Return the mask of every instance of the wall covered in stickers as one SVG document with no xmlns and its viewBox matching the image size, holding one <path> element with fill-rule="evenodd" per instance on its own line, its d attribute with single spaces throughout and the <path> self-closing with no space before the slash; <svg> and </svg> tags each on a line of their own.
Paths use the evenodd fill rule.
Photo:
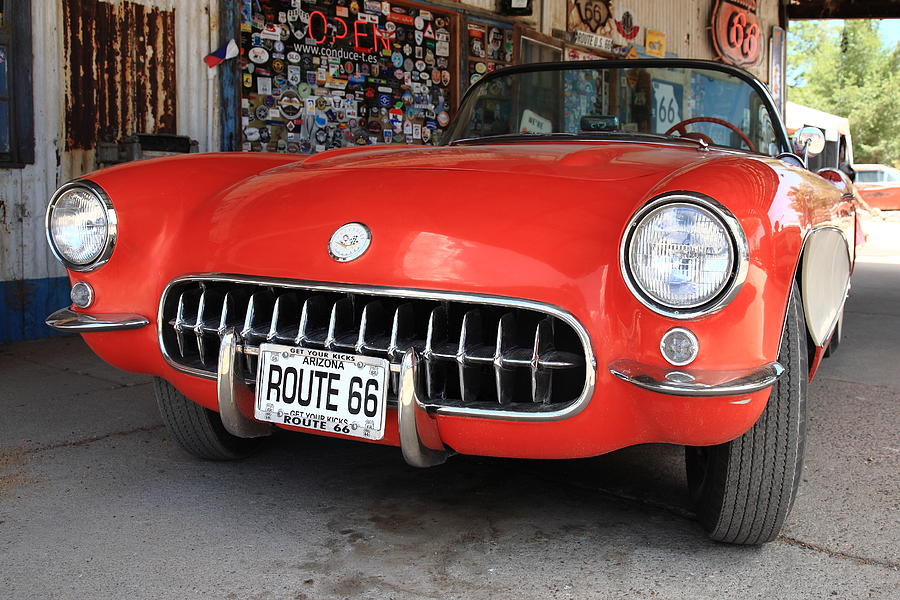
<svg viewBox="0 0 900 600">
<path fill-rule="evenodd" d="M 311 153 L 337 148 L 373 144 L 426 144 L 439 142 L 455 105 L 457 85 L 456 34 L 458 14 L 408 2 L 309 0 L 254 0 L 241 0 L 241 78 L 242 150 Z"/>
</svg>

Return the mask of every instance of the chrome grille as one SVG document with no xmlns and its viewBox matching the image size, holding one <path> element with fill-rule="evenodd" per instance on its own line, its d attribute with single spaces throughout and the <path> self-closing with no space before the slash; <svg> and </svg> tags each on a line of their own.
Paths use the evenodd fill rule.
<svg viewBox="0 0 900 600">
<path fill-rule="evenodd" d="M 536 413 L 560 411 L 584 398 L 592 382 L 592 357 L 585 332 L 569 314 L 549 305 L 505 298 L 389 288 L 361 287 L 277 280 L 270 281 L 212 276 L 177 280 L 167 287 L 160 305 L 159 334 L 164 355 L 175 367 L 196 375 L 215 378 L 220 339 L 233 328 L 242 338 L 245 374 L 249 383 L 255 379 L 259 345 L 268 342 L 387 358 L 393 367 L 391 395 L 396 398 L 398 370 L 403 353 L 411 347 L 419 351 L 424 365 L 423 388 L 432 406 Z"/>
</svg>

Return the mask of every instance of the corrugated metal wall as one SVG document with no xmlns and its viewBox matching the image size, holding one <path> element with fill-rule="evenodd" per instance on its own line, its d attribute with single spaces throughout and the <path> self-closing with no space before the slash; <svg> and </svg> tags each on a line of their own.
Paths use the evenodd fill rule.
<svg viewBox="0 0 900 600">
<path fill-rule="evenodd" d="M 159 99 L 171 97 L 171 86 L 158 86 L 159 80 L 147 73 L 138 78 L 151 86 L 136 86 L 137 105 L 154 105 L 153 110 L 137 113 L 137 118 L 116 116 L 114 122 L 150 123 L 159 114 L 172 114 L 174 122 L 159 121 L 168 129 L 198 140 L 202 150 L 219 148 L 220 127 L 216 113 L 220 105 L 217 80 L 208 78 L 209 69 L 201 59 L 219 44 L 217 0 L 32 0 L 33 58 L 35 142 L 35 163 L 23 169 L 0 169 L 0 341 L 41 337 L 50 333 L 42 322 L 47 313 L 67 303 L 67 285 L 62 267 L 51 256 L 46 245 L 43 220 L 47 200 L 60 183 L 94 169 L 94 150 L 85 137 L 70 135 L 65 126 L 67 82 L 103 78 L 95 70 L 102 61 L 74 61 L 80 72 L 86 68 L 92 75 L 82 79 L 68 71 L 65 32 L 72 27 L 73 10 L 93 7 L 101 12 L 121 15 L 156 14 L 161 22 L 174 29 L 174 82 L 176 93 L 173 101 Z M 89 125 L 102 122 L 99 110 L 90 109 L 71 114 Z M 135 38 L 135 30 L 150 32 L 149 26 L 140 25 L 121 32 L 137 50 L 141 41 Z M 95 104 L 104 105 L 107 112 L 120 110 L 122 105 L 109 103 L 103 98 L 93 96 Z M 95 43 L 100 46 L 111 38 L 98 30 Z M 143 47 L 154 48 L 166 46 L 156 33 L 155 43 Z M 81 28 L 91 30 L 91 22 L 83 22 Z M 144 64 L 153 64 L 144 53 Z"/>
<path fill-rule="evenodd" d="M 641 30 L 633 43 L 644 45 L 644 33 L 648 28 L 666 34 L 667 52 L 683 58 L 716 59 L 716 55 L 710 38 L 709 29 L 714 0 L 616 0 L 612 3 L 614 16 L 619 16 L 625 11 L 630 11 Z M 758 4 L 758 14 L 765 38 L 758 64 L 749 69 L 757 77 L 764 81 L 768 81 L 768 42 L 772 27 L 778 25 L 778 0 L 760 0 Z M 567 0 L 536 0 L 534 12 L 536 18 L 543 14 L 542 32 L 550 35 L 554 29 L 565 31 L 567 27 L 566 19 L 567 9 Z M 615 42 L 625 44 L 625 40 L 613 37 Z M 490 0 L 472 0 L 472 4 L 486 2 Z"/>
</svg>

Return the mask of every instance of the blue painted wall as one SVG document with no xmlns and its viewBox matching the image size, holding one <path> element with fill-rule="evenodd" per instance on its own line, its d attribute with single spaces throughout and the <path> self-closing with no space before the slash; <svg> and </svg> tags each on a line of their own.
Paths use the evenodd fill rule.
<svg viewBox="0 0 900 600">
<path fill-rule="evenodd" d="M 0 343 L 41 338 L 57 335 L 57 332 L 46 325 L 43 320 L 54 311 L 70 305 L 69 292 L 70 288 L 67 276 L 50 278 L 10 281 L 0 281 Z"/>
</svg>

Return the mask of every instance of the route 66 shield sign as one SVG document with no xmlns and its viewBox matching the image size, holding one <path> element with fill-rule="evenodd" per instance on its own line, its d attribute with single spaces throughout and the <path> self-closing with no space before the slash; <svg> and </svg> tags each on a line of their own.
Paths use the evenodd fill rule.
<svg viewBox="0 0 900 600">
<path fill-rule="evenodd" d="M 756 12 L 757 6 L 757 0 L 715 0 L 711 21 L 711 33 L 714 48 L 723 61 L 738 66 L 743 67 L 756 64 L 759 59 L 762 41 L 762 32 Z"/>
</svg>

